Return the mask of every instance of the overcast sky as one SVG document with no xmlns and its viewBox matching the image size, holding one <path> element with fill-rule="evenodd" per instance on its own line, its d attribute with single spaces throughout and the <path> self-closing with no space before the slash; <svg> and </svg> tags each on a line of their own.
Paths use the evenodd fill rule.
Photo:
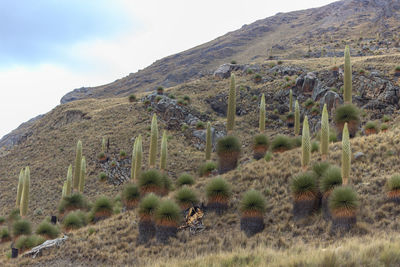
<svg viewBox="0 0 400 267">
<path fill-rule="evenodd" d="M 63 95 L 73 89 L 85 86 L 96 86 L 114 81 L 149 65 L 158 59 L 190 48 L 211 40 L 228 32 L 277 13 L 322 6 L 335 1 L 329 0 L 282 0 L 278 1 L 262 0 L 247 1 L 215 0 L 192 1 L 188 0 L 146 1 L 124 0 L 0 0 L 0 137 L 8 133 L 22 123 L 40 114 L 46 113 L 56 106 Z"/>
</svg>

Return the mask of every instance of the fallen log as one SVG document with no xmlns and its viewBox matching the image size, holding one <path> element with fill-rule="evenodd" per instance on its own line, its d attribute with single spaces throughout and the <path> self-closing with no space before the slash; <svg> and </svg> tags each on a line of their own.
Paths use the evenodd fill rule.
<svg viewBox="0 0 400 267">
<path fill-rule="evenodd" d="M 69 237 L 65 235 L 61 238 L 59 238 L 51 240 L 46 240 L 44 243 L 33 248 L 29 251 L 25 252 L 21 257 L 30 257 L 35 258 L 42 255 L 42 251 L 51 248 L 56 247 L 60 247 L 68 238 Z"/>
</svg>

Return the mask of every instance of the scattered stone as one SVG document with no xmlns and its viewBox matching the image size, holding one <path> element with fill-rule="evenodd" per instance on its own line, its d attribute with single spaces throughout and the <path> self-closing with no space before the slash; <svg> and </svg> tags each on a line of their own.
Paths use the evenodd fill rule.
<svg viewBox="0 0 400 267">
<path fill-rule="evenodd" d="M 356 152 L 354 155 L 354 160 L 358 160 L 364 158 L 365 158 L 365 154 L 362 152 Z"/>
</svg>

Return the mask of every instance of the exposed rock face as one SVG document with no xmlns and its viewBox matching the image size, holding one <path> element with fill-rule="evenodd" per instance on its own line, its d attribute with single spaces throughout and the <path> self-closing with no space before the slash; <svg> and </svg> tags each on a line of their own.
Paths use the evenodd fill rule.
<svg viewBox="0 0 400 267">
<path fill-rule="evenodd" d="M 216 77 L 224 79 L 230 77 L 232 71 L 235 71 L 243 69 L 243 67 L 242 65 L 232 64 L 224 64 L 217 68 L 217 70 L 213 73 L 214 77 Z"/>
<path fill-rule="evenodd" d="M 343 100 L 342 99 L 336 92 L 332 91 L 329 91 L 321 98 L 320 103 L 320 107 L 322 107 L 323 109 L 324 104 L 327 104 L 327 109 L 329 113 L 332 113 L 332 111 L 342 104 L 343 104 Z"/>
<path fill-rule="evenodd" d="M 60 103 L 63 104 L 81 99 L 88 98 L 93 94 L 90 89 L 91 88 L 83 87 L 81 88 L 75 89 L 72 91 L 68 93 L 61 98 Z"/>
</svg>

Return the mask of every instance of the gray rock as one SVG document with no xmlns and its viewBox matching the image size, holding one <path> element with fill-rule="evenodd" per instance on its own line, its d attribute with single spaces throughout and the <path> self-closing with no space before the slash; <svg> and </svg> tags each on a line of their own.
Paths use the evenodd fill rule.
<svg viewBox="0 0 400 267">
<path fill-rule="evenodd" d="M 315 87 L 312 92 L 312 99 L 315 101 L 317 101 L 323 97 L 329 90 L 330 89 L 321 83 L 323 82 L 318 81 L 316 86 Z"/>
<path fill-rule="evenodd" d="M 354 160 L 358 160 L 364 158 L 365 156 L 366 155 L 362 152 L 356 152 L 354 155 Z"/>
<path fill-rule="evenodd" d="M 224 79 L 230 77 L 232 71 L 236 71 L 242 69 L 243 69 L 243 67 L 242 65 L 234 64 L 224 64 L 220 66 L 215 71 L 213 74 L 215 78 L 216 77 Z"/>
<path fill-rule="evenodd" d="M 314 72 L 310 72 L 305 76 L 304 77 L 304 81 L 302 85 L 302 92 L 304 93 L 308 93 L 312 92 L 317 83 L 317 77 L 315 73 Z"/>
<path fill-rule="evenodd" d="M 92 93 L 90 90 L 90 88 L 84 87 L 80 87 L 82 88 L 75 89 L 72 91 L 68 93 L 61 98 L 60 103 L 63 104 L 81 99 L 89 97 Z"/>
<path fill-rule="evenodd" d="M 320 100 L 320 105 L 321 109 L 323 108 L 324 104 L 327 104 L 327 109 L 330 114 L 331 114 L 332 110 L 337 108 L 337 107 L 343 103 L 343 101 L 339 95 L 336 92 L 332 91 L 328 91 Z"/>
<path fill-rule="evenodd" d="M 226 135 L 225 134 L 225 133 L 221 131 L 216 130 L 214 127 L 211 127 L 211 131 L 212 141 L 213 147 L 215 148 L 216 143 L 218 139 Z M 194 130 L 193 132 L 193 136 L 197 138 L 203 143 L 205 144 L 206 142 L 206 130 Z"/>
</svg>

